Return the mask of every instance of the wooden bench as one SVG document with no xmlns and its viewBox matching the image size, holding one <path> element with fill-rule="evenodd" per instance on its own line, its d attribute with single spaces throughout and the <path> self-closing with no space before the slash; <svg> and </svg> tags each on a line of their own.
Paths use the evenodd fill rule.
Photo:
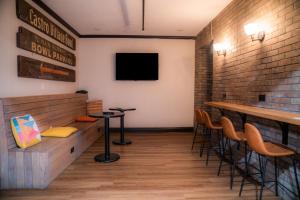
<svg viewBox="0 0 300 200">
<path fill-rule="evenodd" d="M 1 186 L 2 189 L 25 188 L 46 188 L 52 180 L 56 177 L 96 140 L 100 137 L 102 122 L 101 120 L 91 123 L 81 122 L 75 122 L 75 117 L 87 114 L 87 100 L 88 96 L 85 94 L 62 94 L 58 95 L 52 95 L 6 98 L 0 99 L 0 154 Z M 13 137 L 10 124 L 10 118 L 14 116 L 21 116 L 27 114 L 32 114 L 37 123 L 41 132 L 52 126 L 73 126 L 78 128 L 77 132 L 66 138 L 60 138 L 42 137 L 42 142 L 26 149 L 25 150 L 18 148 Z"/>
</svg>

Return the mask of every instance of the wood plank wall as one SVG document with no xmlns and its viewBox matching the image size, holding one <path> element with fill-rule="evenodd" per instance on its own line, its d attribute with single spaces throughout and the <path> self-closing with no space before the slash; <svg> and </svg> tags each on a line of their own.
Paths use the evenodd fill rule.
<svg viewBox="0 0 300 200">
<path fill-rule="evenodd" d="M 64 94 L 62 95 L 56 95 L 34 96 L 26 97 L 6 98 L 2 100 L 3 104 L 4 118 L 6 129 L 8 149 L 15 148 L 16 144 L 13 137 L 10 124 L 10 118 L 16 116 L 20 116 L 28 114 L 31 114 L 36 121 L 41 132 L 47 129 L 52 126 L 64 126 L 73 122 L 75 117 L 82 115 L 86 115 L 86 107 L 87 95 L 83 94 Z"/>
</svg>

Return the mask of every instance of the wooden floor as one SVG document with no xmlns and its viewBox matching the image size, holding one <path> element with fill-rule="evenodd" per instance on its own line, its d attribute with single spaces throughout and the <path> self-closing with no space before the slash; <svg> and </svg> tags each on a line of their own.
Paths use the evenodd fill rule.
<svg viewBox="0 0 300 200">
<path fill-rule="evenodd" d="M 103 150 L 102 140 L 98 141 L 91 147 L 76 161 L 70 166 L 45 190 L 21 190 L 1 191 L 0 199 L 13 200 L 72 200 L 108 200 L 112 199 L 145 200 L 180 200 L 184 199 L 188 200 L 233 199 L 256 199 L 256 194 L 255 190 L 244 192 L 241 198 L 238 197 L 239 183 L 236 183 L 233 190 L 229 190 L 229 182 L 228 171 L 224 171 L 220 177 L 216 176 L 218 161 L 210 161 L 207 168 L 202 160 L 196 152 L 192 153 L 190 150 L 192 138 L 192 133 L 131 133 L 126 136 L 133 141 L 133 144 L 128 146 L 119 146 L 111 145 L 113 152 L 119 152 L 122 158 L 118 161 L 113 163 L 107 164 L 98 163 L 94 162 L 94 156 Z M 262 199 L 276 199 L 273 194 L 267 191 Z M 255 189 L 254 185 L 248 185 L 245 189 Z M 114 138 L 118 137 L 115 133 Z"/>
</svg>

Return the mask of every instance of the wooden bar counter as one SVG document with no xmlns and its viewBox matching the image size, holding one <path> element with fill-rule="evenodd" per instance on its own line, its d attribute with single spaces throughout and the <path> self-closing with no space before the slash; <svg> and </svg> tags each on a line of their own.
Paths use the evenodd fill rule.
<svg viewBox="0 0 300 200">
<path fill-rule="evenodd" d="M 221 102 L 208 102 L 204 104 L 212 107 L 217 108 L 221 111 L 222 115 L 223 114 L 223 110 L 227 110 L 236 112 L 241 116 L 243 123 L 245 123 L 247 119 L 247 115 L 249 115 L 266 119 L 273 120 L 279 123 L 280 126 L 282 130 L 282 143 L 284 144 L 288 144 L 288 138 L 289 124 L 296 125 L 300 126 L 300 114 L 277 110 L 258 107 L 252 106 L 242 105 L 233 103 Z"/>
</svg>

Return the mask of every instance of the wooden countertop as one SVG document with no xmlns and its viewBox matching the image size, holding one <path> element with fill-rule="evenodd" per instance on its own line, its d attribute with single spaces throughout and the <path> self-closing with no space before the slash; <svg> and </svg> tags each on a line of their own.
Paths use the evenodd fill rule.
<svg viewBox="0 0 300 200">
<path fill-rule="evenodd" d="M 300 114 L 277 110 L 264 108 L 259 107 L 242 105 L 233 103 L 221 102 L 206 102 L 205 105 L 226 110 L 235 111 L 235 112 L 244 113 L 249 115 L 277 121 L 300 126 Z"/>
</svg>

